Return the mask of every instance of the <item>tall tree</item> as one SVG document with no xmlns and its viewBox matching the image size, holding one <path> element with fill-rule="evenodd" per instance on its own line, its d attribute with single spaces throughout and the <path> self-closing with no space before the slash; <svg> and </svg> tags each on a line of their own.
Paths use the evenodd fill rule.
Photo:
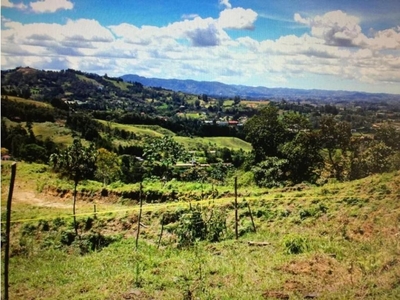
<svg viewBox="0 0 400 300">
<path fill-rule="evenodd" d="M 73 199 L 73 210 L 75 234 L 78 235 L 78 232 L 76 220 L 76 207 L 77 187 L 80 181 L 92 176 L 95 170 L 97 153 L 93 143 L 88 147 L 83 146 L 80 139 L 75 139 L 72 145 L 59 154 L 53 153 L 50 157 L 50 163 L 55 171 L 61 173 L 61 175 L 73 180 L 74 184 Z"/>
<path fill-rule="evenodd" d="M 180 160 L 185 160 L 189 157 L 183 145 L 178 143 L 170 136 L 163 136 L 165 137 L 155 139 L 144 148 L 144 156 L 148 165 L 149 165 L 153 172 L 157 172 L 161 173 L 156 175 L 164 176 L 167 179 L 171 176 L 172 166 L 176 164 Z"/>
<path fill-rule="evenodd" d="M 285 143 L 279 148 L 282 155 L 288 162 L 288 166 L 289 166 L 287 174 L 288 178 L 294 183 L 299 183 L 305 181 L 315 182 L 319 176 L 319 172 L 323 164 L 323 159 L 320 153 L 321 148 L 321 144 L 319 140 L 319 136 L 315 132 L 299 131 L 293 139 Z"/>
<path fill-rule="evenodd" d="M 351 136 L 351 128 L 350 123 L 346 122 L 339 122 L 335 120 L 333 116 L 323 116 L 320 121 L 320 134 L 321 140 L 323 147 L 327 151 L 328 155 L 328 160 L 330 164 L 331 172 L 335 178 L 339 180 L 343 180 L 344 178 L 345 160 L 346 162 L 347 152 L 350 148 Z"/>
<path fill-rule="evenodd" d="M 109 151 L 103 148 L 97 150 L 96 170 L 95 174 L 97 178 L 103 181 L 103 185 L 105 186 L 112 180 L 117 177 L 120 170 L 120 161 L 118 157 L 115 153 Z"/>
<path fill-rule="evenodd" d="M 249 119 L 245 124 L 244 129 L 246 136 L 246 140 L 252 144 L 256 162 L 261 162 L 267 157 L 278 157 L 278 146 L 283 140 L 285 134 L 285 130 L 282 124 L 279 120 L 278 108 L 272 105 L 269 105 L 264 108 L 256 115 Z"/>
</svg>

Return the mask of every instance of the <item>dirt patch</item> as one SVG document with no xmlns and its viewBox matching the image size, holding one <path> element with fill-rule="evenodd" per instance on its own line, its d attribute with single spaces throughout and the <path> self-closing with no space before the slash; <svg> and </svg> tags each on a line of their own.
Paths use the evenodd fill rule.
<svg viewBox="0 0 400 300">
<path fill-rule="evenodd" d="M 304 295 L 312 293 L 322 293 L 338 291 L 349 285 L 352 285 L 361 278 L 361 274 L 359 270 L 351 266 L 345 267 L 334 258 L 323 254 L 316 254 L 309 258 L 304 258 L 296 260 L 293 260 L 279 268 L 279 270 L 294 276 L 285 282 L 282 288 L 287 292 L 296 292 Z"/>
<path fill-rule="evenodd" d="M 62 203 L 57 199 L 50 199 L 44 195 L 36 195 L 35 193 L 27 191 L 16 190 L 13 194 L 13 202 L 25 203 L 28 204 L 36 206 L 46 207 L 63 208 L 71 208 L 71 204 L 63 203 Z"/>
</svg>

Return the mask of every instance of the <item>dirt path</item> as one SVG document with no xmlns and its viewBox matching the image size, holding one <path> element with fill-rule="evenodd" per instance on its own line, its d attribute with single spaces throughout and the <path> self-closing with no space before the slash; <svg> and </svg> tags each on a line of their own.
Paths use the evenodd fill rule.
<svg viewBox="0 0 400 300">
<path fill-rule="evenodd" d="M 15 190 L 13 194 L 13 202 L 30 204 L 31 205 L 44 207 L 65 208 L 71 208 L 71 204 L 63 203 L 61 203 L 55 199 L 50 199 L 50 197 L 43 195 L 37 195 L 34 193 L 29 191 L 19 190 Z"/>
</svg>

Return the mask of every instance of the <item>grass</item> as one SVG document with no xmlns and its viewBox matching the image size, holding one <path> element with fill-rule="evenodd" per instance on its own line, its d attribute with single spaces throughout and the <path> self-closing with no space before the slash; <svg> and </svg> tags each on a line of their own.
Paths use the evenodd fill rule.
<svg viewBox="0 0 400 300">
<path fill-rule="evenodd" d="M 55 143 L 59 145 L 65 146 L 70 145 L 73 143 L 72 131 L 68 128 L 63 125 L 57 123 L 47 122 L 42 123 L 33 123 L 33 131 L 35 135 L 38 139 L 45 140 L 47 137 Z"/>
<path fill-rule="evenodd" d="M 23 98 L 14 96 L 7 96 L 9 100 L 10 100 L 26 104 L 34 105 L 38 107 L 42 107 L 51 108 L 53 107 L 48 103 L 46 103 L 34 100 L 28 99 Z"/>
<path fill-rule="evenodd" d="M 222 148 L 226 147 L 232 150 L 239 150 L 241 149 L 245 151 L 251 151 L 252 148 L 250 143 L 244 141 L 238 138 L 232 137 L 192 137 L 194 138 L 177 136 L 173 138 L 178 142 L 183 144 L 189 150 L 202 148 L 203 147 L 214 148 L 214 149 L 218 148 Z"/>
<path fill-rule="evenodd" d="M 119 88 L 124 91 L 128 91 L 128 86 L 132 86 L 132 84 L 131 83 L 123 82 L 124 81 L 117 82 L 117 81 L 104 78 L 107 81 L 112 83 L 118 88 Z"/>
<path fill-rule="evenodd" d="M 88 82 L 93 84 L 93 85 L 97 86 L 100 84 L 94 79 L 89 78 L 84 75 L 78 74 L 75 75 L 82 81 Z"/>
<path fill-rule="evenodd" d="M 171 131 L 157 125 L 133 125 L 123 124 L 111 122 L 111 127 L 125 130 L 134 133 L 140 137 L 161 137 L 165 135 L 169 135 L 173 136 L 174 140 L 184 145 L 189 150 L 205 147 L 222 148 L 226 147 L 232 150 L 238 150 L 251 151 L 252 148 L 250 143 L 244 141 L 238 138 L 232 137 L 207 137 L 203 138 L 199 137 L 187 137 L 177 136 Z M 107 121 L 101 120 L 97 120 L 104 125 L 108 124 Z"/>
<path fill-rule="evenodd" d="M 169 135 L 174 135 L 174 133 L 173 132 L 161 127 L 162 126 L 154 125 L 135 125 L 123 124 L 112 122 L 110 122 L 112 128 L 116 128 L 130 132 L 132 132 L 139 136 L 154 137 L 161 137 L 168 134 Z M 101 120 L 96 120 L 102 124 L 107 126 L 108 122 L 107 121 Z"/>
<path fill-rule="evenodd" d="M 91 222 L 89 216 L 78 216 L 82 240 L 65 246 L 65 234 L 72 230 L 70 218 L 56 219 L 63 211 L 49 209 L 48 215 L 42 215 L 45 210 L 26 209 L 24 214 L 50 220 L 35 221 L 13 224 L 12 245 L 10 269 L 10 297 L 18 299 L 38 298 L 43 299 L 258 299 L 303 299 L 308 296 L 323 299 L 398 299 L 400 292 L 400 243 L 398 238 L 400 222 L 400 171 L 345 183 L 333 182 L 320 187 L 301 185 L 293 187 L 259 191 L 245 185 L 239 192 L 239 240 L 234 240 L 233 190 L 231 186 L 218 186 L 219 198 L 202 201 L 191 199 L 192 207 L 199 206 L 204 216 L 210 217 L 211 211 L 225 211 L 227 228 L 222 241 L 214 243 L 199 241 L 192 247 L 179 249 L 173 229 L 178 225 L 173 221 L 165 226 L 160 248 L 156 248 L 161 230 L 160 222 L 163 216 L 172 216 L 188 210 L 188 202 L 176 202 L 145 204 L 138 251 L 134 250 L 138 211 L 135 205 L 124 206 L 109 199 L 108 209 L 126 209 L 122 212 L 101 214 Z M 22 188 L 35 188 L 37 179 L 48 181 L 57 180 L 40 165 L 18 163 L 17 179 Z M 172 182 L 165 183 L 155 182 L 144 182 L 144 192 L 159 190 L 161 194 L 174 190 L 188 194 L 212 188 L 208 184 Z M 97 232 L 115 239 L 107 248 L 81 253 L 88 236 Z M 2 175 L 3 197 L 7 183 L 7 163 L 3 164 Z M 253 232 L 246 202 L 250 204 L 257 231 Z M 92 204 L 97 197 L 78 199 L 78 205 Z M 134 185 L 115 187 L 114 192 L 137 189 Z M 264 246 L 249 246 L 248 241 L 265 242 Z M 16 210 L 22 206 L 29 208 L 29 203 L 15 203 Z M 95 191 L 97 185 L 89 182 L 82 185 L 90 184 Z"/>
</svg>

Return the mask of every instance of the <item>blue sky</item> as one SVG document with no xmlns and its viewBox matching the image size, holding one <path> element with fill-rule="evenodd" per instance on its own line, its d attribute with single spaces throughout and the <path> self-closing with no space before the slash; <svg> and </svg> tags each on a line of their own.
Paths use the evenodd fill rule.
<svg viewBox="0 0 400 300">
<path fill-rule="evenodd" d="M 121 0 L 117 1 L 91 0 L 2 0 L 2 39 L 1 54 L 2 70 L 22 66 L 55 70 L 70 68 L 112 76 L 131 74 L 153 77 L 203 80 L 257 86 L 315 89 L 352 90 L 393 93 L 400 94 L 400 2 L 396 0 L 374 1 L 283 0 L 279 1 L 261 0 L 211 0 L 199 1 Z"/>
</svg>

